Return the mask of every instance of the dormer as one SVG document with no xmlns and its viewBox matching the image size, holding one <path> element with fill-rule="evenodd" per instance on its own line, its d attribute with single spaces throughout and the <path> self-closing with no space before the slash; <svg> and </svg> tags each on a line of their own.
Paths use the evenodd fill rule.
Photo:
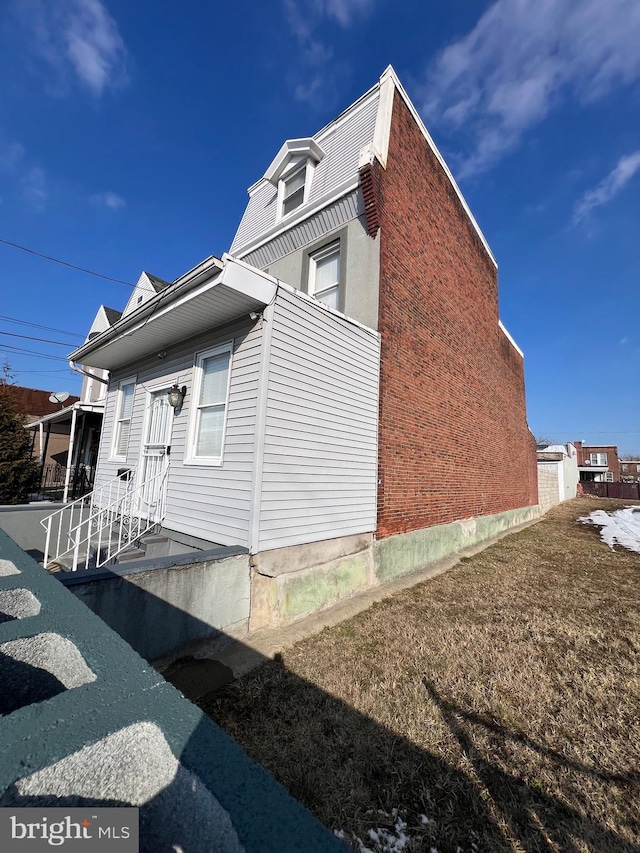
<svg viewBox="0 0 640 853">
<path fill-rule="evenodd" d="M 313 138 L 300 138 L 286 141 L 269 167 L 264 178 L 277 189 L 277 219 L 283 219 L 308 201 L 315 168 L 324 156 L 324 151 Z"/>
</svg>

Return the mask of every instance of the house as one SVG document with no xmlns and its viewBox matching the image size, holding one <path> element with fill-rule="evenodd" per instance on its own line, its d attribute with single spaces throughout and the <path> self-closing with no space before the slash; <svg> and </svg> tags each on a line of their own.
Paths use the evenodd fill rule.
<svg viewBox="0 0 640 853">
<path fill-rule="evenodd" d="M 12 390 L 17 410 L 24 416 L 26 427 L 32 428 L 39 423 L 40 417 L 53 414 L 61 410 L 62 404 L 51 400 L 52 392 L 13 385 Z M 53 436 L 49 443 L 45 446 L 42 435 L 33 432 L 32 454 L 44 465 L 65 465 L 69 446 L 68 438 L 57 435 Z M 73 403 L 80 398 L 71 396 L 67 398 Z"/>
<path fill-rule="evenodd" d="M 640 482 L 640 458 L 631 458 L 627 457 L 619 461 L 620 469 L 620 476 L 621 482 L 630 483 Z"/>
<path fill-rule="evenodd" d="M 535 442 L 526 423 L 523 354 L 499 319 L 496 259 L 451 174 L 393 70 L 389 66 L 375 86 L 314 136 L 286 140 L 262 176 L 248 189 L 249 201 L 228 254 L 209 258 L 171 283 L 144 275 L 119 320 L 70 355 L 87 369 L 110 372 L 91 517 L 136 519 L 115 551 L 153 528 L 185 548 L 233 547 L 247 552 L 241 591 L 251 629 L 288 622 L 375 584 L 386 582 L 538 516 Z M 148 282 L 161 282 L 152 294 Z"/>
<path fill-rule="evenodd" d="M 578 480 L 578 456 L 576 448 L 572 443 L 564 445 L 539 445 L 537 449 L 538 488 L 540 508 L 543 512 L 562 501 L 576 497 Z"/>
<path fill-rule="evenodd" d="M 580 441 L 574 442 L 578 455 L 578 464 L 579 478 L 581 482 L 620 482 L 620 466 L 617 445 L 585 445 Z"/>
<path fill-rule="evenodd" d="M 29 430 L 38 430 L 40 451 L 43 468 L 41 474 L 40 493 L 43 497 L 60 498 L 65 502 L 79 498 L 92 490 L 108 381 L 108 371 L 99 369 L 83 370 L 72 363 L 72 367 L 83 374 L 83 380 L 80 397 L 64 398 L 67 405 L 51 404 L 46 414 L 29 424 Z M 112 325 L 121 317 L 121 312 L 101 305 L 88 332 L 87 343 Z M 65 453 L 51 459 L 57 464 L 50 469 L 46 464 L 47 452 L 51 458 L 51 447 L 55 447 L 60 442 L 64 443 Z"/>
</svg>

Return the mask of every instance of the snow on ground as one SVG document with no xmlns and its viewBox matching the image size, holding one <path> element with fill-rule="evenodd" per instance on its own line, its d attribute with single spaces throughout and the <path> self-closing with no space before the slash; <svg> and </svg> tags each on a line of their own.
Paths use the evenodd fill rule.
<svg viewBox="0 0 640 853">
<path fill-rule="evenodd" d="M 400 815 L 400 810 L 393 808 L 391 815 L 381 810 L 376 813 L 381 822 L 391 823 L 393 828 L 384 828 L 368 829 L 368 840 L 364 841 L 356 835 L 342 830 L 334 830 L 335 836 L 351 843 L 359 853 L 404 853 L 410 839 L 407 833 L 407 823 Z M 432 822 L 426 815 L 420 814 L 419 819 L 422 827 L 428 827 Z M 429 853 L 438 853 L 437 849 L 432 847 Z"/>
<path fill-rule="evenodd" d="M 640 553 L 640 507 L 630 506 L 610 513 L 603 510 L 596 510 L 587 517 L 582 517 L 578 520 L 584 523 L 590 523 L 601 526 L 601 539 L 613 549 L 616 544 L 635 552 Z"/>
</svg>

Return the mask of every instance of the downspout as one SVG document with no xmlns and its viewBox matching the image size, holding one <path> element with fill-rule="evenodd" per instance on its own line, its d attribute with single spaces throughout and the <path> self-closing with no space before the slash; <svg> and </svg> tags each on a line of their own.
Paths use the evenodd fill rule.
<svg viewBox="0 0 640 853">
<path fill-rule="evenodd" d="M 73 449 L 74 445 L 76 425 L 77 415 L 77 410 L 74 406 L 72 413 L 72 417 L 69 444 L 69 449 L 67 459 L 67 465 L 65 475 L 65 480 L 63 496 L 63 503 L 67 503 L 71 470 L 72 464 Z"/>
<path fill-rule="evenodd" d="M 276 289 L 276 295 L 270 304 L 265 307 L 262 316 L 262 354 L 256 404 L 255 446 L 252 479 L 252 490 L 249 523 L 249 555 L 255 555 L 259 549 L 260 525 L 260 509 L 262 490 L 267 402 L 274 309 L 274 304 L 278 294 Z"/>
</svg>

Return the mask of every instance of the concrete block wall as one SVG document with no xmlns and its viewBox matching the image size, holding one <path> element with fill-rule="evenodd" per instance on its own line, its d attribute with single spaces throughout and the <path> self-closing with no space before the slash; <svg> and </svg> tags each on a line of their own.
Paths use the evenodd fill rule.
<svg viewBox="0 0 640 853">
<path fill-rule="evenodd" d="M 379 444 L 378 538 L 454 521 L 537 505 L 535 442 L 526 423 L 523 359 L 499 326 L 497 272 L 441 166 L 422 135 L 401 96 L 394 94 L 389 151 L 386 170 L 377 161 L 365 177 L 380 227 L 380 274 L 379 329 L 382 337 Z"/>
<path fill-rule="evenodd" d="M 157 673 L 97 617 L 0 530 L 0 665 L 2 726 L 0 730 L 0 806 L 11 808 L 56 806 L 137 806 L 140 810 L 140 850 L 144 853 L 163 853 L 182 848 L 193 853 L 251 853 L 293 853 L 302 849 L 332 853 L 346 848 L 258 766 L 249 760 L 235 743 Z"/>
<path fill-rule="evenodd" d="M 560 502 L 559 487 L 559 463 L 538 463 L 538 489 L 540 510 L 543 513 Z"/>
</svg>

